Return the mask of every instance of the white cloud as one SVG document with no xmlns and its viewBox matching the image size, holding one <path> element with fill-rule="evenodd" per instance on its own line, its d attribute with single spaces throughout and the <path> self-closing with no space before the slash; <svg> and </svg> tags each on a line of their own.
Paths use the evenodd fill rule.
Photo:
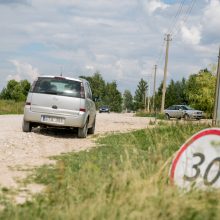
<svg viewBox="0 0 220 220">
<path fill-rule="evenodd" d="M 143 1 L 143 4 L 146 11 L 150 14 L 154 13 L 155 11 L 159 9 L 162 10 L 167 9 L 165 8 L 169 7 L 168 5 L 159 0 L 150 0 L 146 1 Z"/>
<path fill-rule="evenodd" d="M 189 27 L 188 27 L 183 24 L 181 28 L 182 38 L 185 43 L 194 45 L 198 45 L 200 43 L 201 39 L 202 38 L 200 28 L 201 30 L 201 28 L 193 26 Z"/>
<path fill-rule="evenodd" d="M 14 80 L 19 81 L 21 80 L 21 76 L 19 74 L 11 75 L 11 74 L 7 76 L 7 81 L 14 79 Z"/>
<path fill-rule="evenodd" d="M 10 60 L 10 61 L 16 68 L 16 73 L 13 75 L 9 75 L 9 77 L 14 79 L 19 80 L 26 78 L 32 80 L 32 81 L 38 77 L 39 75 L 38 69 L 33 67 L 31 64 L 23 62 L 21 62 L 17 60 Z"/>
<path fill-rule="evenodd" d="M 204 20 L 206 20 L 208 24 L 214 27 L 218 27 L 219 29 L 220 21 L 220 1 L 218 0 L 211 0 L 205 9 L 204 14 Z"/>
<path fill-rule="evenodd" d="M 218 0 L 210 0 L 204 10 L 202 17 L 203 33 L 204 43 L 214 43 L 219 44 L 220 32 L 218 31 L 220 26 L 220 1 Z"/>
<path fill-rule="evenodd" d="M 95 71 L 95 69 L 93 65 L 86 65 L 85 68 L 90 71 Z"/>
</svg>

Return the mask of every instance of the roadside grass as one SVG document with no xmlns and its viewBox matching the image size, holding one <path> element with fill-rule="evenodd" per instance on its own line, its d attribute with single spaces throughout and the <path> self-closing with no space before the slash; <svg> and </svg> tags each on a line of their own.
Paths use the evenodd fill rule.
<svg viewBox="0 0 220 220">
<path fill-rule="evenodd" d="M 164 114 L 158 113 L 157 112 L 151 113 L 143 111 L 138 111 L 140 112 L 136 112 L 135 116 L 142 117 L 156 117 L 158 119 L 162 119 L 160 120 L 164 119 L 165 119 L 165 118 Z"/>
<path fill-rule="evenodd" d="M 23 114 L 24 104 L 24 102 L 16 102 L 12 100 L 0 100 L 0 115 L 9 114 Z"/>
<path fill-rule="evenodd" d="M 36 173 L 32 177 L 36 182 L 47 186 L 45 192 L 34 197 L 33 200 L 22 205 L 6 204 L 5 208 L 0 214 L 0 219 L 66 219 L 134 219 L 189 220 L 220 219 L 220 190 L 202 192 L 198 191 L 184 192 L 170 185 L 168 176 L 169 170 L 173 155 L 186 140 L 194 133 L 209 126 L 202 124 L 195 125 L 189 123 L 184 125 L 179 124 L 175 125 L 164 125 L 149 129 L 136 131 L 124 134 L 115 134 L 97 139 L 97 147 L 90 150 L 76 153 L 70 153 L 54 157 L 57 161 L 56 165 L 46 165 L 36 170 Z"/>
</svg>

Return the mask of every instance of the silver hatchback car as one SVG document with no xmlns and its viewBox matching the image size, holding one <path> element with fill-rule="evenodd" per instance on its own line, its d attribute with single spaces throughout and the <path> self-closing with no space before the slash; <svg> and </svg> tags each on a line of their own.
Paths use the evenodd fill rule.
<svg viewBox="0 0 220 220">
<path fill-rule="evenodd" d="M 24 109 L 24 115 L 22 128 L 24 132 L 31 132 L 33 126 L 34 127 L 40 126 L 49 127 L 74 128 L 78 128 L 78 137 L 83 138 L 87 137 L 87 133 L 92 134 L 95 132 L 96 113 L 96 109 L 95 104 L 92 98 L 92 94 L 89 82 L 83 79 L 79 79 L 57 76 L 42 76 L 37 78 L 32 85 L 27 97 L 26 103 Z"/>
</svg>

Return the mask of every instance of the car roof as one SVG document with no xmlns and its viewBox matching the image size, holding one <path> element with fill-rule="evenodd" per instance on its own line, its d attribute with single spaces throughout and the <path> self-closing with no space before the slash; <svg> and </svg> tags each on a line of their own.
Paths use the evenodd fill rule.
<svg viewBox="0 0 220 220">
<path fill-rule="evenodd" d="M 37 77 L 40 78 L 53 78 L 58 77 L 56 78 L 61 78 L 69 80 L 80 81 L 78 82 L 87 81 L 87 80 L 81 78 L 77 78 L 67 77 L 62 76 L 48 75 L 44 75 Z"/>
</svg>

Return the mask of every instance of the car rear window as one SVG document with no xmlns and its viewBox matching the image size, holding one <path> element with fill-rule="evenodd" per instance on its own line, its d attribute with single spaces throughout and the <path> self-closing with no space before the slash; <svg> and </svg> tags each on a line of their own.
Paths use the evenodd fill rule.
<svg viewBox="0 0 220 220">
<path fill-rule="evenodd" d="M 48 94 L 64 96 L 81 98 L 81 94 L 82 90 L 81 88 L 83 86 L 81 85 L 82 83 L 78 81 L 70 80 L 64 78 L 58 77 L 52 78 L 40 77 L 33 85 L 31 91 L 31 92 L 36 93 Z"/>
</svg>

